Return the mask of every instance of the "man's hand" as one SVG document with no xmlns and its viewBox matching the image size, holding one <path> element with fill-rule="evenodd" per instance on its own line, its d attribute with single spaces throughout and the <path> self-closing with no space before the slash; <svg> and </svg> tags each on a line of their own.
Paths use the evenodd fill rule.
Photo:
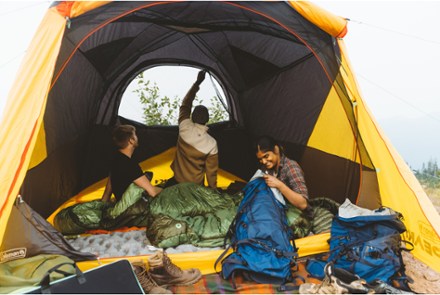
<svg viewBox="0 0 440 295">
<path fill-rule="evenodd" d="M 203 70 L 199 72 L 197 78 L 197 80 L 195 84 L 199 85 L 203 82 L 205 78 L 206 70 Z"/>
</svg>

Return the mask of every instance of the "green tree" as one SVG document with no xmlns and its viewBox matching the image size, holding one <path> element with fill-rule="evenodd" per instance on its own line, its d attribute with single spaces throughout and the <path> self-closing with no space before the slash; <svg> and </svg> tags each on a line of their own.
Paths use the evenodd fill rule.
<svg viewBox="0 0 440 295">
<path fill-rule="evenodd" d="M 152 86 L 150 81 L 144 79 L 143 72 L 136 77 L 137 87 L 133 92 L 138 95 L 140 101 L 142 105 L 143 120 L 146 125 L 175 125 L 177 121 L 176 115 L 174 111 L 178 106 L 178 100 L 176 96 L 173 100 L 167 96 L 160 97 L 159 87 L 154 82 Z"/>
<path fill-rule="evenodd" d="M 150 79 L 145 81 L 143 73 L 140 73 L 135 79 L 137 87 L 133 92 L 137 94 L 142 105 L 143 120 L 146 125 L 163 125 L 161 126 L 177 125 L 178 121 L 178 113 L 181 100 L 176 95 L 173 99 L 167 96 L 161 96 L 159 88 L 155 82 L 151 83 Z M 210 115 L 210 119 L 208 124 L 219 122 L 227 120 L 229 116 L 220 102 L 216 95 L 211 98 L 208 108 Z M 201 104 L 201 101 L 197 96 L 194 101 L 193 105 Z"/>
<path fill-rule="evenodd" d="M 210 103 L 211 101 L 211 106 L 209 107 L 208 108 L 210 116 L 210 120 L 209 120 L 208 124 L 220 122 L 224 121 L 229 119 L 229 115 L 225 110 L 224 106 L 220 103 L 220 99 L 216 96 L 215 96 L 211 98 Z"/>
<path fill-rule="evenodd" d="M 432 159 L 430 159 L 427 163 L 423 163 L 421 169 L 416 171 L 415 170 L 415 174 L 418 179 L 423 186 L 430 188 L 440 188 L 440 171 L 436 160 Z"/>
</svg>

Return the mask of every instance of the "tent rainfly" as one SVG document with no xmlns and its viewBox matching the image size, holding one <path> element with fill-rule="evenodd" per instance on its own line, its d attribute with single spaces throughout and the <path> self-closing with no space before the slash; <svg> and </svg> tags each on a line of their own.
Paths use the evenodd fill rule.
<svg viewBox="0 0 440 295">
<path fill-rule="evenodd" d="M 122 95 L 128 84 L 142 71 L 160 65 L 184 65 L 207 70 L 215 76 L 225 93 L 230 120 L 210 128 L 218 141 L 221 170 L 243 179 L 249 179 L 256 167 L 256 161 L 249 147 L 251 138 L 264 134 L 271 135 L 283 143 L 289 157 L 296 159 L 304 169 L 311 198 L 326 197 L 342 202 L 347 198 L 357 205 L 372 209 L 387 206 L 402 213 L 408 230 L 402 237 L 415 245 L 414 256 L 440 272 L 440 218 L 418 181 L 383 133 L 362 99 L 342 39 L 346 33 L 346 20 L 305 1 L 271 2 L 207 2 L 77 1 L 58 1 L 49 7 L 30 45 L 9 95 L 1 125 L 0 180 L 0 242 L 5 237 L 4 233 L 15 200 L 19 194 L 37 212 L 46 219 L 64 202 L 107 176 L 110 149 L 109 131 L 116 123 L 129 121 L 117 115 Z M 137 127 L 141 148 L 134 157 L 140 162 L 154 157 L 160 161 L 162 155 L 176 144 L 177 127 L 149 126 L 134 122 Z M 325 251 L 328 234 L 305 238 L 299 245 L 302 255 Z M 191 261 L 189 254 L 179 254 L 173 262 Z M 171 177 L 171 170 L 165 169 L 160 178 Z"/>
</svg>

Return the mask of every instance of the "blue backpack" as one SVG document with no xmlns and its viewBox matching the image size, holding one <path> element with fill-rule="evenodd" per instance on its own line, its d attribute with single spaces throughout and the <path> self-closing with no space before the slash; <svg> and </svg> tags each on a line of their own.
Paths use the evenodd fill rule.
<svg viewBox="0 0 440 295">
<path fill-rule="evenodd" d="M 247 184 L 244 189 L 244 197 L 240 204 L 236 215 L 225 238 L 225 242 L 230 239 L 230 244 L 217 260 L 215 265 L 222 260 L 222 276 L 226 279 L 232 278 L 232 283 L 235 288 L 235 273 L 240 272 L 247 279 L 260 283 L 284 284 L 292 280 L 292 267 L 296 266 L 297 250 L 293 241 L 293 233 L 287 223 L 286 206 L 277 201 L 271 189 L 267 185 L 263 178 L 256 178 Z M 231 246 L 235 251 L 223 259 Z"/>
<path fill-rule="evenodd" d="M 330 253 L 327 261 L 311 260 L 307 262 L 306 269 L 314 276 L 320 278 L 324 277 L 324 265 L 328 262 L 333 262 L 335 267 L 343 269 L 357 275 L 368 283 L 373 283 L 379 280 L 393 285 L 398 284 L 400 289 L 409 290 L 408 281 L 412 280 L 405 275 L 405 269 L 401 253 L 402 250 L 408 251 L 413 250 L 402 247 L 402 240 L 400 234 L 406 231 L 406 228 L 402 221 L 402 215 L 389 208 L 380 208 L 373 212 L 378 214 L 345 218 L 338 215 L 333 218 L 331 229 L 331 237 L 329 241 L 330 247 Z M 379 214 L 385 210 L 389 210 L 387 214 Z M 403 241 L 411 245 L 411 243 Z"/>
</svg>

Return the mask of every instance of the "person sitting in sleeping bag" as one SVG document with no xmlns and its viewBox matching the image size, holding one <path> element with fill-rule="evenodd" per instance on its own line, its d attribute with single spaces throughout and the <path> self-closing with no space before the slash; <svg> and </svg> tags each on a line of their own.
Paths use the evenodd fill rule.
<svg viewBox="0 0 440 295">
<path fill-rule="evenodd" d="M 135 127 L 131 125 L 119 125 L 114 128 L 112 135 L 112 139 L 114 144 L 118 150 L 115 153 L 111 165 L 109 177 L 101 200 L 104 202 L 110 201 L 112 193 L 113 193 L 117 201 L 121 200 L 122 196 L 132 182 L 144 190 L 149 196 L 154 197 L 163 189 L 153 186 L 150 181 L 144 173 L 138 163 L 132 159 L 133 152 L 138 146 L 138 140 Z"/>
<path fill-rule="evenodd" d="M 256 142 L 256 156 L 261 165 L 261 167 L 253 177 L 263 177 L 266 183 L 269 187 L 278 189 L 282 196 L 273 190 L 276 197 L 282 204 L 285 204 L 284 198 L 293 205 L 309 215 L 311 211 L 308 202 L 309 197 L 303 171 L 297 162 L 285 156 L 282 148 L 271 136 L 260 136 Z"/>
</svg>

